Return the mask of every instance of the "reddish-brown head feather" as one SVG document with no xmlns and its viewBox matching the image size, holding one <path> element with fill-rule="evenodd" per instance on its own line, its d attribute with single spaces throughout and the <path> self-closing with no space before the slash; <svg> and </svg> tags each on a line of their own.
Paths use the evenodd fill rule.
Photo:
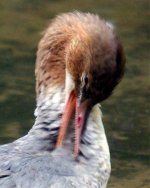
<svg viewBox="0 0 150 188">
<path fill-rule="evenodd" d="M 38 95 L 41 91 L 41 87 L 45 92 L 51 87 L 56 86 L 60 86 L 65 85 L 65 68 L 71 76 L 75 86 L 74 91 L 77 98 L 80 96 L 79 107 L 80 110 L 80 104 L 84 102 L 90 101 L 90 105 L 93 105 L 102 101 L 111 95 L 114 88 L 118 83 L 122 77 L 124 72 L 124 67 L 125 61 L 124 54 L 122 46 L 114 29 L 111 25 L 107 23 L 96 15 L 76 12 L 72 13 L 69 13 L 58 16 L 51 22 L 48 28 L 45 32 L 43 37 L 39 44 L 38 48 L 36 66 L 36 90 Z M 84 114 L 86 113 L 86 109 L 84 107 Z"/>
</svg>

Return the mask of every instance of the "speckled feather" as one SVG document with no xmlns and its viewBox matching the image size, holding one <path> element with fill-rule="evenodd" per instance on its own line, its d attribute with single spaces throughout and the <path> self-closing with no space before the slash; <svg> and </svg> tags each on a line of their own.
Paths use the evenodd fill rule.
<svg viewBox="0 0 150 188">
<path fill-rule="evenodd" d="M 96 80 L 101 78 L 99 88 L 101 85 L 102 92 L 100 101 L 106 99 L 111 93 L 113 89 L 122 77 L 123 73 L 124 60 L 122 47 L 112 26 L 93 14 L 88 14 L 76 12 L 61 15 L 52 20 L 49 26 L 45 31 L 43 36 L 38 46 L 35 75 L 36 74 L 37 107 L 35 111 L 36 119 L 34 125 L 27 135 L 9 144 L 4 145 L 0 147 L 0 188 L 29 188 L 27 187 L 38 188 L 105 188 L 110 175 L 110 155 L 106 137 L 101 117 L 99 105 L 95 105 L 92 110 L 87 121 L 86 129 L 82 135 L 78 162 L 74 160 L 73 151 L 74 138 L 73 127 L 73 121 L 70 127 L 63 148 L 55 149 L 60 123 L 61 116 L 63 112 L 67 93 L 71 89 L 67 86 L 66 79 L 71 80 L 78 86 L 80 81 L 79 79 L 84 71 L 89 69 L 92 63 L 93 69 L 90 69 L 90 75 L 93 75 L 95 70 L 94 67 L 98 67 L 102 71 Z M 94 90 L 96 82 L 92 82 L 93 76 L 88 78 L 91 85 L 91 89 Z M 67 74 L 72 76 L 68 79 Z M 113 60 L 108 64 L 109 60 Z"/>
</svg>

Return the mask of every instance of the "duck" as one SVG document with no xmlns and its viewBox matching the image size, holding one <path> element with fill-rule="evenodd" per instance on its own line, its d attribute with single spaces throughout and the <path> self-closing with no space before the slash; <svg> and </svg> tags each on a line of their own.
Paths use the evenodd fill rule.
<svg viewBox="0 0 150 188">
<path fill-rule="evenodd" d="M 26 135 L 11 143 L 5 144 L 0 146 L 0 188 L 13 188 L 17 187 L 26 188 L 30 187 L 35 188 L 106 188 L 110 176 L 111 170 L 110 153 L 108 144 L 102 120 L 102 115 L 100 107 L 100 103 L 108 98 L 123 77 L 125 65 L 125 57 L 123 47 L 116 30 L 113 25 L 94 14 L 75 11 L 76 12 L 62 13 L 51 20 L 38 45 L 37 55 L 35 68 L 36 86 L 36 97 L 35 122 L 33 126 Z"/>
</svg>

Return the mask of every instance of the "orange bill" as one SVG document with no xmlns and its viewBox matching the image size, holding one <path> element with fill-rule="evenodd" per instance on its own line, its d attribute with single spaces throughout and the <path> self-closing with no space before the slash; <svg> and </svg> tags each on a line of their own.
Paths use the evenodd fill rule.
<svg viewBox="0 0 150 188">
<path fill-rule="evenodd" d="M 75 138 L 74 153 L 76 158 L 78 157 L 80 146 L 81 137 L 84 127 L 85 129 L 87 118 L 88 120 L 89 113 L 91 109 L 91 105 L 90 100 L 86 100 L 76 105 L 76 115 L 75 119 L 76 117 L 75 122 Z"/>
<path fill-rule="evenodd" d="M 65 107 L 61 122 L 61 124 L 59 132 L 57 141 L 56 146 L 57 147 L 62 146 L 67 130 L 69 124 L 75 110 L 76 100 L 76 95 L 74 89 L 70 94 Z"/>
</svg>

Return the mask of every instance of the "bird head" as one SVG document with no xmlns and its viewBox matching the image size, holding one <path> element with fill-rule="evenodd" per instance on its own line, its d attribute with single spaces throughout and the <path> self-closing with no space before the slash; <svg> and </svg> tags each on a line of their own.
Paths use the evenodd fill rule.
<svg viewBox="0 0 150 188">
<path fill-rule="evenodd" d="M 89 31 L 85 29 L 81 29 L 70 41 L 66 47 L 65 57 L 66 67 L 66 92 L 67 96 L 66 103 L 63 115 L 58 138 L 57 142 L 57 146 L 62 145 L 67 128 L 69 124 L 70 120 L 75 113 L 75 146 L 74 150 L 75 156 L 78 156 L 79 151 L 80 139 L 86 127 L 88 118 L 91 110 L 94 105 L 101 102 L 109 97 L 115 87 L 119 82 L 123 75 L 124 69 L 124 65 L 125 61 L 123 49 L 118 37 L 114 29 L 104 22 L 100 22 L 100 29 Z"/>
</svg>

